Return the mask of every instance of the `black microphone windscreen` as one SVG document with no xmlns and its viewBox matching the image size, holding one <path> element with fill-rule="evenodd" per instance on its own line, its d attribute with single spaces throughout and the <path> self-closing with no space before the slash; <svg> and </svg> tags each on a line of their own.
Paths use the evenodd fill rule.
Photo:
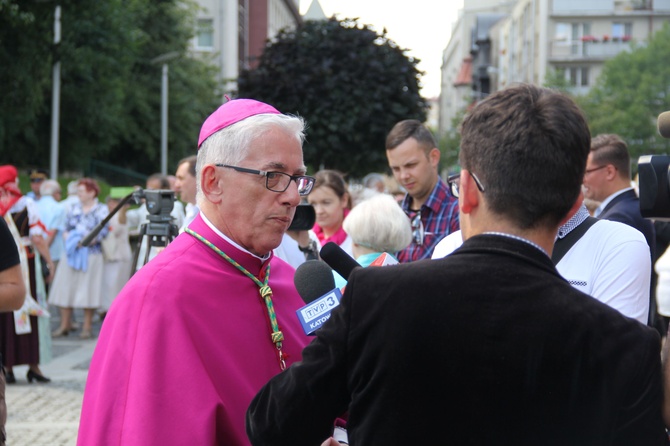
<svg viewBox="0 0 670 446">
<path fill-rule="evenodd" d="M 357 267 L 361 267 L 361 265 L 357 262 L 334 242 L 329 242 L 324 245 L 320 251 L 320 256 L 330 267 L 341 275 L 344 279 L 348 280 L 350 273 Z"/>
<path fill-rule="evenodd" d="M 297 290 L 305 303 L 309 303 L 331 291 L 336 288 L 335 282 L 332 269 L 325 262 L 318 260 L 308 260 L 297 267 L 294 277 L 294 283 Z"/>
<path fill-rule="evenodd" d="M 661 136 L 665 138 L 670 138 L 670 110 L 665 112 L 661 113 L 658 117 L 657 121 L 658 131 Z"/>
</svg>

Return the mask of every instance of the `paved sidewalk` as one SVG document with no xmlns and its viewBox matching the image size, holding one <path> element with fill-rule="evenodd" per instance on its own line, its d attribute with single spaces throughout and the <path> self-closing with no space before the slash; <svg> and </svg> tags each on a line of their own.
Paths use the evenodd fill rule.
<svg viewBox="0 0 670 446">
<path fill-rule="evenodd" d="M 96 339 L 84 340 L 79 339 L 79 330 L 65 337 L 52 340 L 53 360 L 47 364 L 40 365 L 42 372 L 53 381 L 43 384 L 34 382 L 30 385 L 26 379 L 28 366 L 16 366 L 13 370 L 18 383 L 6 386 L 6 397 L 8 416 L 6 425 L 7 435 L 7 446 L 74 446 L 76 441 L 84 387 L 92 354 L 96 343 Z M 52 315 L 51 322 L 52 329 L 57 328 L 59 321 L 57 309 L 51 307 L 50 311 Z M 101 324 L 95 315 L 93 333 L 97 336 Z M 83 320 L 83 313 L 74 312 L 79 323 Z"/>
</svg>

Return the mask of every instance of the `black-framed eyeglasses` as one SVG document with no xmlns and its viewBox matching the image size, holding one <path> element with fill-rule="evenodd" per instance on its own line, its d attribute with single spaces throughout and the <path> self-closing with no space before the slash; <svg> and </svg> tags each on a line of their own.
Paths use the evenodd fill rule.
<svg viewBox="0 0 670 446">
<path fill-rule="evenodd" d="M 315 178 L 310 176 L 298 175 L 290 175 L 282 172 L 274 171 L 264 171 L 223 164 L 215 164 L 216 167 L 230 168 L 238 172 L 251 174 L 265 176 L 266 180 L 265 186 L 268 190 L 279 193 L 286 191 L 292 181 L 295 181 L 298 187 L 298 192 L 300 196 L 305 196 L 309 194 L 314 186 Z"/>
<path fill-rule="evenodd" d="M 449 187 L 451 193 L 454 198 L 459 198 L 460 190 L 460 173 L 451 175 L 447 178 L 447 183 Z M 478 189 L 483 193 L 486 191 L 477 176 L 473 172 L 468 171 L 469 174 L 473 179 Z"/>
<path fill-rule="evenodd" d="M 601 166 L 590 169 L 586 169 L 585 171 L 585 175 L 589 174 L 593 172 L 604 168 L 607 167 L 607 164 L 603 165 L 601 165 Z"/>
</svg>

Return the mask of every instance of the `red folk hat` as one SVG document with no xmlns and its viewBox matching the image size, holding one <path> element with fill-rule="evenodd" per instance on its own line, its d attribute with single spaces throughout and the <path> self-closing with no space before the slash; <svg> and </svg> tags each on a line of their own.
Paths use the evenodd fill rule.
<svg viewBox="0 0 670 446">
<path fill-rule="evenodd" d="M 201 128 L 198 143 L 198 150 L 207 138 L 218 131 L 222 129 L 252 116 L 262 114 L 282 114 L 277 110 L 268 104 L 251 99 L 237 99 L 230 100 L 222 105 L 206 119 Z"/>
<path fill-rule="evenodd" d="M 4 165 L 0 167 L 0 187 L 10 182 L 15 182 L 18 176 L 18 171 L 14 166 L 10 165 Z"/>
</svg>

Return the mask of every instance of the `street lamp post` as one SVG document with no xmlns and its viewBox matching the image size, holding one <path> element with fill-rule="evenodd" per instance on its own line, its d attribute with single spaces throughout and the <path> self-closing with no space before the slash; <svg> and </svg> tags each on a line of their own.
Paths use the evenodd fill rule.
<svg viewBox="0 0 670 446">
<path fill-rule="evenodd" d="M 153 64 L 162 64 L 161 97 L 161 174 L 167 175 L 167 157 L 168 115 L 168 62 L 180 56 L 180 53 L 176 51 L 172 51 L 158 56 L 150 61 Z"/>
<path fill-rule="evenodd" d="M 51 178 L 58 179 L 59 137 L 59 119 L 60 97 L 61 71 L 61 63 L 58 48 L 61 38 L 61 6 L 56 4 L 54 15 L 54 44 L 56 59 L 52 68 L 52 111 L 51 134 L 51 149 L 50 168 Z"/>
</svg>

